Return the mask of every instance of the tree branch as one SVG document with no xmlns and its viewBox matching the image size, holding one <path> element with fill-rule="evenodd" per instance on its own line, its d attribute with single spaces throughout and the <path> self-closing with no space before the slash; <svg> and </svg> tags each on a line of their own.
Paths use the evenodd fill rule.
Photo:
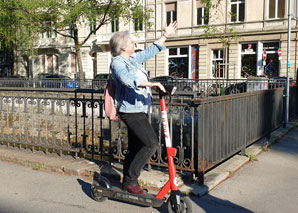
<svg viewBox="0 0 298 213">
<path fill-rule="evenodd" d="M 74 39 L 74 37 L 70 35 L 64 34 L 55 29 L 53 29 L 53 31 L 60 35 L 64 37 L 66 37 Z"/>
<path fill-rule="evenodd" d="M 91 31 L 88 35 L 80 45 L 82 45 L 89 39 L 92 34 L 92 33 L 96 33 L 99 28 L 100 30 L 100 27 L 104 24 L 105 24 L 107 14 L 110 7 L 113 1 L 114 0 L 110 0 L 108 5 L 106 9 L 105 10 L 104 15 L 100 23 L 96 28 L 95 30 Z"/>
</svg>

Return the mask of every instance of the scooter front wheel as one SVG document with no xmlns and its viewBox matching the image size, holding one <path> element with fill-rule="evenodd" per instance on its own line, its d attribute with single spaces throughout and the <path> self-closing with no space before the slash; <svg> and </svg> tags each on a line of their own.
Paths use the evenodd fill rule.
<svg viewBox="0 0 298 213">
<path fill-rule="evenodd" d="M 102 202 L 108 199 L 107 197 L 101 195 L 100 189 L 101 190 L 103 188 L 110 188 L 110 183 L 108 179 L 102 176 L 97 176 L 93 181 L 91 188 L 91 194 L 93 199 L 98 202 Z"/>
<path fill-rule="evenodd" d="M 176 210 L 174 205 L 171 201 L 171 199 L 168 200 L 167 203 L 168 212 L 171 213 L 191 213 L 192 211 L 192 205 L 190 199 L 187 197 L 181 197 L 180 200 L 180 210 L 178 211 Z"/>
</svg>

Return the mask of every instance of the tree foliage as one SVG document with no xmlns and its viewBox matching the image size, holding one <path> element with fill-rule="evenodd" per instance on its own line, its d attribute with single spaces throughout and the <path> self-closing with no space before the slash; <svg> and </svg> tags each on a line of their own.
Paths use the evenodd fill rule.
<svg viewBox="0 0 298 213">
<path fill-rule="evenodd" d="M 0 3 L 0 37 L 1 41 L 5 43 L 5 46 L 13 48 L 20 47 L 27 50 L 33 50 L 34 42 L 36 39 L 36 34 L 39 30 L 37 23 L 39 19 L 38 14 L 34 12 L 38 9 L 39 0 L 2 0 Z"/>
<path fill-rule="evenodd" d="M 232 40 L 236 41 L 241 37 L 236 33 L 235 33 L 233 28 L 225 26 L 226 27 L 221 27 L 214 25 L 205 25 L 200 27 L 204 29 L 204 33 L 203 35 L 208 38 L 219 38 L 219 39 L 223 46 L 223 48 L 228 48 Z M 225 11 L 221 11 L 219 8 L 222 3 L 227 2 L 223 0 L 201 0 L 202 4 L 206 4 L 206 9 L 208 13 L 204 15 L 209 15 L 209 11 L 212 11 L 213 16 L 217 16 L 220 12 L 225 13 Z M 230 17 L 236 14 L 229 13 Z M 224 14 L 227 15 L 229 15 L 228 14 Z"/>
<path fill-rule="evenodd" d="M 73 40 L 81 79 L 83 76 L 83 69 L 81 59 L 80 50 L 93 33 L 97 31 L 104 25 L 110 22 L 116 18 L 120 18 L 127 23 L 132 19 L 141 19 L 146 26 L 150 28 L 149 18 L 150 10 L 142 7 L 141 0 L 0 0 L 0 39 L 7 45 L 16 48 L 26 50 L 27 54 L 34 53 L 34 49 L 40 33 L 51 32 L 58 34 L 63 37 L 67 37 Z M 86 20 L 95 26 L 85 38 L 79 38 L 78 29 L 83 26 Z"/>
<path fill-rule="evenodd" d="M 126 24 L 132 19 L 141 18 L 150 27 L 149 16 L 150 11 L 142 7 L 140 0 L 43 0 L 42 21 L 40 26 L 43 31 L 49 31 L 51 30 L 60 35 L 72 39 L 74 43 L 80 75 L 80 78 L 83 78 L 83 70 L 80 52 L 81 47 L 87 42 L 91 35 L 100 29 L 104 25 L 117 18 L 121 18 Z M 77 32 L 78 26 L 82 26 L 86 20 L 94 26 L 86 37 L 80 39 Z M 44 23 L 50 23 L 48 24 L 42 24 Z"/>
</svg>

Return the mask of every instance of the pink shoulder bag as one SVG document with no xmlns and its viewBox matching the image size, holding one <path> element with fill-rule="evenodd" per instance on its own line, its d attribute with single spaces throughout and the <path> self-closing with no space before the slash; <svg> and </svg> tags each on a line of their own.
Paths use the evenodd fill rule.
<svg viewBox="0 0 298 213">
<path fill-rule="evenodd" d="M 105 87 L 104 94 L 104 109 L 107 116 L 111 121 L 117 121 L 119 122 L 120 120 L 117 114 L 117 109 L 115 105 L 115 84 L 114 80 L 111 78 L 110 78 L 107 83 Z"/>
</svg>

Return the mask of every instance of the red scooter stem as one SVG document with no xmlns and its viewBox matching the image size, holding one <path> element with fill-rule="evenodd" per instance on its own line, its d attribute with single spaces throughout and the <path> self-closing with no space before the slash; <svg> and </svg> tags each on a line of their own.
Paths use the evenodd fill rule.
<svg viewBox="0 0 298 213">
<path fill-rule="evenodd" d="M 170 189 L 171 190 L 173 191 L 178 190 L 178 184 L 176 172 L 176 168 L 174 162 L 174 158 L 176 154 L 176 148 L 173 148 L 169 132 L 168 122 L 167 115 L 167 108 L 165 100 L 161 95 L 160 101 L 162 117 L 162 122 L 164 133 L 166 146 L 168 161 L 169 179 L 168 181 L 156 196 L 157 199 L 163 199 Z"/>
</svg>

